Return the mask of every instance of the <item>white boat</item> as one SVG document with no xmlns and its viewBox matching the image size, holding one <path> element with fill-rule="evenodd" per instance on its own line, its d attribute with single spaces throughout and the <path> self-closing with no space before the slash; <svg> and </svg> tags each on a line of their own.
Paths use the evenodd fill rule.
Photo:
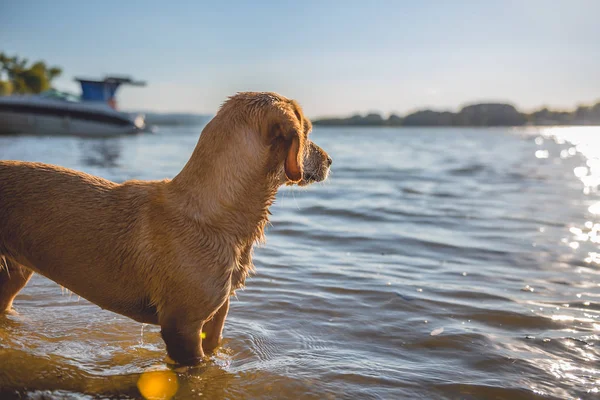
<svg viewBox="0 0 600 400">
<path fill-rule="evenodd" d="M 102 80 L 75 79 L 81 83 L 82 93 L 80 97 L 68 93 L 52 90 L 36 95 L 19 95 L 0 97 L 0 134 L 66 135 L 89 136 L 109 136 L 138 133 L 145 129 L 144 115 L 133 115 L 116 110 L 115 92 L 122 83 L 138 85 L 144 85 L 140 82 L 135 82 L 128 78 L 116 77 L 108 77 Z"/>
</svg>

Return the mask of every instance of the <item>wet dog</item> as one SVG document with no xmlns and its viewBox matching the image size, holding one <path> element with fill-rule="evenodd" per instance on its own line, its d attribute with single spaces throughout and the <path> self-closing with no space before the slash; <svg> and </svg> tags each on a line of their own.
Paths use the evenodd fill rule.
<svg viewBox="0 0 600 400">
<path fill-rule="evenodd" d="M 252 250 L 254 244 L 263 240 L 264 230 L 278 187 L 284 184 L 305 185 L 326 180 L 332 160 L 327 153 L 309 140 L 312 125 L 296 102 L 275 93 L 238 93 L 224 103 L 216 115 L 204 129 L 190 159 L 179 174 L 171 180 L 155 181 L 129 181 L 119 184 L 80 172 L 47 164 L 13 161 L 0 161 L 0 312 L 10 310 L 15 297 L 36 271 L 103 308 L 145 323 L 159 324 L 170 358 L 183 365 L 194 365 L 218 346 L 229 305 L 229 296 L 244 284 L 246 278 L 253 269 Z"/>
</svg>

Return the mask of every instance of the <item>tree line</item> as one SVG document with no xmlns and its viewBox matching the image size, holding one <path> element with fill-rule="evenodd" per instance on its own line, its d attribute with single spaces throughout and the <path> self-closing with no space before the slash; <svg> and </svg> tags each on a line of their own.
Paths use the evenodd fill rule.
<svg viewBox="0 0 600 400">
<path fill-rule="evenodd" d="M 456 113 L 448 111 L 420 110 L 402 117 L 392 113 L 387 119 L 376 113 L 372 113 L 364 115 L 357 114 L 346 118 L 328 118 L 312 120 L 314 125 L 331 126 L 511 126 L 534 125 L 600 125 L 600 102 L 591 106 L 581 105 L 571 111 L 557 111 L 543 108 L 531 113 L 523 113 L 517 110 L 513 105 L 500 103 L 488 103 L 468 105 L 464 107 Z"/>
</svg>

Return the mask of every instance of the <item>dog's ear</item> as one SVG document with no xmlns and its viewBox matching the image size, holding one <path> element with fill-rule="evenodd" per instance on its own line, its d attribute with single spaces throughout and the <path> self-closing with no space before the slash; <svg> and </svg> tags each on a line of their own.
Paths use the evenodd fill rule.
<svg viewBox="0 0 600 400">
<path fill-rule="evenodd" d="M 285 119 L 279 121 L 272 125 L 271 130 L 271 136 L 273 139 L 282 138 L 286 147 L 286 155 L 284 165 L 286 176 L 291 183 L 297 183 L 301 181 L 303 176 L 303 167 L 305 140 L 302 124 L 297 112 L 290 115 L 286 115 Z"/>
</svg>

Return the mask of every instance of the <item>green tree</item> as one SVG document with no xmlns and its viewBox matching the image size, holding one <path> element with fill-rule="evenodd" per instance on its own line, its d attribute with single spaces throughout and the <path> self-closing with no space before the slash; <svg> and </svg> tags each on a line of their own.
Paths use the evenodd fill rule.
<svg viewBox="0 0 600 400">
<path fill-rule="evenodd" d="M 28 60 L 24 58 L 22 59 L 17 56 L 10 57 L 4 53 L 0 53 L 0 95 L 4 95 L 13 93 L 18 94 L 24 94 L 39 93 L 51 88 L 51 81 L 62 74 L 62 69 L 55 66 L 49 67 L 42 61 L 38 61 L 28 67 Z M 4 81 L 2 79 L 2 74 L 8 79 Z"/>
<path fill-rule="evenodd" d="M 0 80 L 0 96 L 6 96 L 11 95 L 13 91 L 13 87 L 12 82 L 8 81 L 4 81 Z"/>
</svg>

